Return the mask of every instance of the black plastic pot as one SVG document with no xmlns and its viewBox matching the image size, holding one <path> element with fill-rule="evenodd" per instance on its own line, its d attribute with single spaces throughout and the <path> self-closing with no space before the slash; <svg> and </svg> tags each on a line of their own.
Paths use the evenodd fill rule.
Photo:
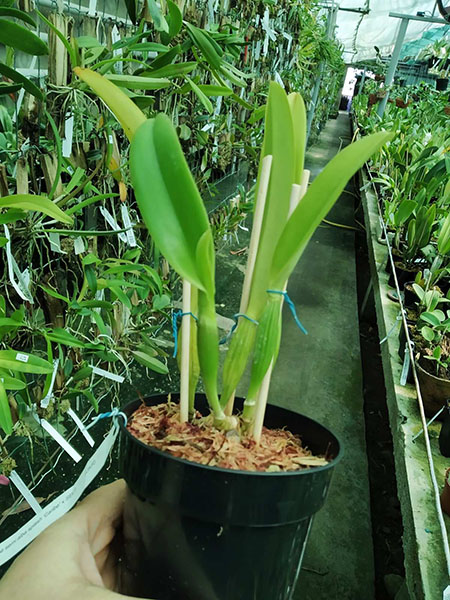
<svg viewBox="0 0 450 600">
<path fill-rule="evenodd" d="M 275 473 L 243 472 L 204 466 L 175 457 L 150 447 L 137 440 L 122 425 L 121 434 L 121 469 L 129 487 L 125 503 L 120 583 L 120 591 L 125 594 L 158 600 L 291 600 L 294 591 L 313 515 L 323 506 L 329 486 L 333 469 L 342 456 L 338 439 L 320 424 L 304 416 L 273 406 L 268 406 L 266 424 L 272 428 L 288 427 L 290 431 L 301 435 L 304 444 L 316 454 L 324 454 L 331 460 L 326 466 L 295 472 Z M 199 394 L 196 405 L 200 411 L 206 413 L 207 409 L 205 397 Z M 126 414 L 130 415 L 141 405 L 139 400 L 125 407 Z M 158 404 L 166 400 L 166 396 L 157 396 L 146 400 L 146 404 Z M 242 409 L 242 401 L 237 400 L 237 409 Z"/>
<path fill-rule="evenodd" d="M 444 91 L 447 89 L 448 85 L 448 78 L 437 78 L 436 83 L 436 90 L 440 91 Z"/>
</svg>

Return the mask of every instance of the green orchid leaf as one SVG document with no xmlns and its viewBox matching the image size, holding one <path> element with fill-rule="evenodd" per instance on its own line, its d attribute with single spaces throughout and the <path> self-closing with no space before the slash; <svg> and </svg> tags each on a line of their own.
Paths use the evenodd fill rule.
<svg viewBox="0 0 450 600">
<path fill-rule="evenodd" d="M 172 39 L 178 35 L 181 30 L 183 19 L 182 14 L 177 4 L 171 0 L 167 0 L 168 15 L 166 15 L 166 20 L 168 24 L 168 32 L 161 32 L 161 39 L 164 44 L 169 44 Z"/>
<path fill-rule="evenodd" d="M 169 33 L 169 27 L 167 22 L 155 0 L 147 0 L 148 8 L 156 30 L 162 32 Z"/>
<path fill-rule="evenodd" d="M 399 227 L 405 223 L 413 213 L 417 206 L 417 202 L 410 200 L 403 200 L 399 205 L 396 210 L 394 214 L 394 226 Z"/>
<path fill-rule="evenodd" d="M 48 54 L 49 50 L 47 44 L 43 41 L 35 34 L 28 29 L 12 21 L 4 19 L 0 19 L 0 42 L 6 46 L 9 46 L 29 54 L 39 56 Z"/>
<path fill-rule="evenodd" d="M 165 53 L 169 50 L 167 46 L 156 42 L 141 42 L 139 43 L 133 44 L 127 47 L 130 51 L 149 52 Z"/>
<path fill-rule="evenodd" d="M 188 77 L 186 77 L 186 81 L 187 80 L 191 88 L 197 97 L 200 102 L 204 107 L 209 114 L 213 114 L 213 107 L 211 102 L 208 98 L 194 82 Z"/>
<path fill-rule="evenodd" d="M 446 217 L 438 236 L 437 243 L 438 250 L 440 254 L 444 256 L 450 254 L 450 212 Z"/>
<path fill-rule="evenodd" d="M 307 120 L 305 104 L 300 94 L 296 93 L 292 93 L 288 95 L 288 100 L 291 112 L 294 136 L 294 164 L 295 168 L 294 179 L 294 183 L 300 185 L 303 177 L 305 151 L 306 145 L 306 132 Z"/>
<path fill-rule="evenodd" d="M 195 45 L 200 51 L 205 59 L 213 69 L 219 70 L 222 65 L 222 59 L 220 55 L 217 51 L 217 47 L 213 43 L 211 37 L 204 31 L 189 23 L 186 23 L 186 27 L 189 35 Z"/>
<path fill-rule="evenodd" d="M 130 155 L 130 170 L 138 205 L 143 219 L 153 239 L 168 261 L 179 274 L 200 289 L 206 289 L 197 262 L 197 246 L 204 233 L 210 230 L 207 214 L 202 200 L 185 159 L 174 127 L 167 116 L 160 114 L 155 119 L 149 120 L 141 126 L 131 144 Z"/>
<path fill-rule="evenodd" d="M 22 85 L 20 84 L 6 84 L 0 83 L 0 95 L 5 95 L 14 93 L 22 89 Z"/>
<path fill-rule="evenodd" d="M 203 93 L 205 96 L 214 97 L 225 96 L 229 96 L 233 94 L 233 90 L 226 86 L 215 85 L 205 84 L 199 84 L 198 87 Z"/>
<path fill-rule="evenodd" d="M 69 225 L 73 223 L 73 218 L 65 213 L 47 197 L 28 194 L 20 194 L 16 195 L 12 195 L 0 198 L 0 208 L 10 208 L 19 209 L 23 211 L 33 211 L 43 213 L 56 220 Z"/>
<path fill-rule="evenodd" d="M 143 77 L 155 77 L 159 78 L 170 77 L 181 77 L 185 75 L 190 73 L 198 67 L 198 63 L 191 61 L 187 61 L 187 62 L 171 64 L 166 65 L 159 68 L 148 71 L 144 71 L 142 74 Z"/>
<path fill-rule="evenodd" d="M 45 99 L 44 98 L 42 91 L 31 81 L 26 77 L 17 71 L 13 69 L 2 63 L 0 63 L 0 74 L 1 74 L 15 82 L 21 84 L 24 89 L 32 95 L 41 100 Z"/>
<path fill-rule="evenodd" d="M 70 333 L 66 330 L 61 328 L 54 328 L 54 329 L 45 333 L 45 337 L 50 341 L 70 347 L 79 348 L 86 348 L 90 345 L 79 339 Z"/>
<path fill-rule="evenodd" d="M 113 82 L 115 85 L 129 89 L 137 89 L 158 90 L 166 88 L 173 85 L 168 79 L 160 78 L 155 78 L 135 76 L 129 75 L 107 74 L 106 79 Z"/>
<path fill-rule="evenodd" d="M 26 383 L 19 379 L 11 376 L 6 373 L 3 369 L 0 373 L 0 384 L 1 382 L 6 390 L 17 391 L 22 390 L 26 388 Z"/>
<path fill-rule="evenodd" d="M 47 374 L 53 372 L 53 367 L 48 361 L 25 352 L 13 350 L 0 350 L 0 368 L 18 372 L 40 374 Z"/>
<path fill-rule="evenodd" d="M 314 232 L 340 195 L 348 181 L 365 162 L 387 142 L 393 138 L 393 133 L 379 132 L 366 137 L 347 147 L 331 160 L 323 170 L 315 179 L 300 203 L 291 216 L 280 237 L 273 256 L 273 260 L 271 268 L 271 289 L 281 289 L 297 263 L 307 244 Z"/>
<path fill-rule="evenodd" d="M 36 23 L 32 17 L 28 13 L 18 9 L 10 7 L 0 6 L 0 17 L 10 17 L 18 19 L 30 25 L 36 29 Z"/>
<path fill-rule="evenodd" d="M 271 82 L 269 92 L 266 115 L 265 133 L 262 151 L 262 157 L 269 155 L 273 156 L 270 180 L 265 207 L 261 233 L 252 281 L 248 312 L 251 317 L 257 319 L 266 302 L 266 291 L 269 287 L 270 266 L 273 259 L 275 244 L 279 240 L 288 218 L 292 186 L 294 182 L 295 164 L 293 125 L 290 107 L 287 97 L 283 89 L 277 83 Z M 257 185 L 258 191 L 260 181 L 262 165 L 261 159 Z"/>
<path fill-rule="evenodd" d="M 435 336 L 433 329 L 427 326 L 425 326 L 420 329 L 422 335 L 427 341 L 431 342 L 434 340 Z"/>
<path fill-rule="evenodd" d="M 101 75 L 89 69 L 84 69 L 80 67 L 76 67 L 74 71 L 79 78 L 90 86 L 93 90 L 106 104 L 116 117 L 123 128 L 129 140 L 131 140 L 137 130 L 146 120 L 145 116 L 139 108 L 134 104 L 132 100 L 113 83 Z"/>
<path fill-rule="evenodd" d="M 142 365 L 158 373 L 163 374 L 168 374 L 168 369 L 166 365 L 152 356 L 144 352 L 138 350 L 136 351 L 132 351 L 132 354 L 136 361 Z"/>
<path fill-rule="evenodd" d="M 137 25 L 137 23 L 138 17 L 137 19 L 138 11 L 138 0 L 125 0 L 125 3 L 128 15 L 133 25 Z"/>
<path fill-rule="evenodd" d="M 13 425 L 10 407 L 9 405 L 8 398 L 4 385 L 0 378 L 0 427 L 6 435 L 10 435 L 13 430 Z"/>
</svg>

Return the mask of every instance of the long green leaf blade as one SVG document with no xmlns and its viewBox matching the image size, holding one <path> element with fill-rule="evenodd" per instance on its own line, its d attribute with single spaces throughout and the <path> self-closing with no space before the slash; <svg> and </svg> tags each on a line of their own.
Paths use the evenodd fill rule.
<svg viewBox="0 0 450 600">
<path fill-rule="evenodd" d="M 101 75 L 89 69 L 84 69 L 77 66 L 74 70 L 77 76 L 90 86 L 93 90 L 106 104 L 116 117 L 122 126 L 129 140 L 131 140 L 138 129 L 146 120 L 145 116 L 132 100 L 113 83 Z"/>
<path fill-rule="evenodd" d="M 293 126 L 290 107 L 284 90 L 278 84 L 271 82 L 270 87 L 266 113 L 265 135 L 262 152 L 262 157 L 269 155 L 273 156 L 270 180 L 265 207 L 260 239 L 251 288 L 248 310 L 249 316 L 258 319 L 266 301 L 266 291 L 269 285 L 269 273 L 276 241 L 279 240 L 288 217 L 292 185 L 294 181 L 294 149 Z"/>
<path fill-rule="evenodd" d="M 128 75 L 109 74 L 104 77 L 119 87 L 124 87 L 128 89 L 135 89 L 158 90 L 170 87 L 172 84 L 169 79 L 144 77 Z"/>
<path fill-rule="evenodd" d="M 47 374 L 53 371 L 52 365 L 47 361 L 39 357 L 34 356 L 28 353 L 14 350 L 0 350 L 0 368 L 18 372 L 38 374 Z"/>
<path fill-rule="evenodd" d="M 56 220 L 69 225 L 73 223 L 73 218 L 62 211 L 59 207 L 46 197 L 28 194 L 20 194 L 16 195 L 12 195 L 0 198 L 0 208 L 16 208 L 25 211 L 32 211 L 41 212 Z"/>
<path fill-rule="evenodd" d="M 10 407 L 9 405 L 8 398 L 4 385 L 0 378 L 0 428 L 4 431 L 6 435 L 10 435 L 13 430 L 13 425 Z"/>
<path fill-rule="evenodd" d="M 8 21 L 4 19 L 0 19 L 0 43 L 17 49 L 29 54 L 39 56 L 48 54 L 49 50 L 47 44 L 31 31 L 20 25 L 12 21 Z"/>
<path fill-rule="evenodd" d="M 130 156 L 130 170 L 139 208 L 145 223 L 156 244 L 176 271 L 200 289 L 205 289 L 205 283 L 202 279 L 197 263 L 197 247 L 202 236 L 210 229 L 206 211 L 204 205 L 185 159 L 174 128 L 170 120 L 166 115 L 160 114 L 155 119 L 149 120 L 140 127 L 131 143 Z"/>
<path fill-rule="evenodd" d="M 316 177 L 298 206 L 292 214 L 281 235 L 274 253 L 270 272 L 271 280 L 270 287 L 276 289 L 282 289 L 314 232 L 340 195 L 348 181 L 364 164 L 371 156 L 393 137 L 393 133 L 385 132 L 379 132 L 364 138 L 355 143 L 348 146 L 331 160 L 322 172 Z"/>
</svg>

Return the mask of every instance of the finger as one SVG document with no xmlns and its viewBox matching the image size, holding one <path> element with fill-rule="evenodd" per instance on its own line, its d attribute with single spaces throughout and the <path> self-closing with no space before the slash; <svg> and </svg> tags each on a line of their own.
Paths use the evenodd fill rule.
<svg viewBox="0 0 450 600">
<path fill-rule="evenodd" d="M 125 596 L 119 593 L 113 592 L 103 588 L 94 587 L 90 587 L 87 592 L 88 593 L 83 594 L 83 600 L 143 600 L 133 596 Z"/>
<path fill-rule="evenodd" d="M 99 553 L 108 546 L 114 537 L 116 529 L 121 521 L 123 510 L 126 488 L 125 480 L 119 480 L 111 484 L 102 487 L 92 493 L 81 502 L 69 515 L 72 521 L 85 530 L 88 541 L 94 556 Z"/>
<path fill-rule="evenodd" d="M 109 484 L 101 487 L 90 494 L 80 503 L 72 513 L 83 512 L 89 516 L 96 515 L 114 522 L 120 518 L 122 514 L 126 490 L 126 485 L 125 480 L 121 479 Z"/>
</svg>

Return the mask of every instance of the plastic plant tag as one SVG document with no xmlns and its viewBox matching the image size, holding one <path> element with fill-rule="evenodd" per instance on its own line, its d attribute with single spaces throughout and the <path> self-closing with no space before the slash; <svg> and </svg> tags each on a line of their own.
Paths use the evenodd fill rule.
<svg viewBox="0 0 450 600">
<path fill-rule="evenodd" d="M 124 233 L 120 231 L 121 229 L 117 222 L 107 209 L 103 207 L 100 207 L 100 211 L 104 218 L 106 222 L 110 225 L 113 230 L 118 231 L 119 231 L 118 236 L 120 240 L 126 243 L 127 241 L 127 237 Z"/>
<path fill-rule="evenodd" d="M 66 254 L 61 248 L 60 237 L 59 233 L 51 232 L 49 234 L 50 245 L 52 250 L 59 253 Z"/>
<path fill-rule="evenodd" d="M 34 300 L 29 290 L 29 282 L 30 284 L 29 276 L 25 278 L 23 273 L 20 270 L 12 254 L 9 230 L 5 223 L 4 228 L 5 236 L 8 240 L 5 246 L 7 257 L 8 273 L 11 284 L 22 299 L 31 303 L 34 304 Z"/>
<path fill-rule="evenodd" d="M 25 483 L 16 471 L 12 471 L 9 477 L 10 480 L 15 486 L 22 495 L 24 499 L 29 505 L 36 514 L 36 515 L 40 515 L 43 510 Z"/>
<path fill-rule="evenodd" d="M 87 441 L 92 448 L 95 444 L 95 442 L 90 434 L 87 430 L 83 423 L 76 413 L 70 408 L 67 413 L 72 419 L 78 427 L 80 431 Z"/>
<path fill-rule="evenodd" d="M 127 205 L 122 203 L 121 207 L 121 211 L 122 219 L 124 226 L 126 230 L 126 234 L 128 245 L 131 247 L 136 247 L 137 245 L 136 239 L 134 233 Z"/>
<path fill-rule="evenodd" d="M 119 30 L 116 24 L 112 29 L 111 34 L 112 43 L 114 44 L 119 41 L 121 39 L 119 31 Z M 123 66 L 122 62 L 117 62 L 115 66 L 116 73 L 121 74 L 123 73 Z M 113 51 L 113 56 L 118 57 L 122 57 L 123 53 L 123 50 L 124 49 L 120 48 Z"/>
<path fill-rule="evenodd" d="M 88 16 L 93 17 L 95 16 L 97 7 L 97 0 L 91 0 L 89 1 Z"/>
<path fill-rule="evenodd" d="M 53 370 L 49 388 L 45 396 L 41 400 L 40 404 L 41 408 L 47 408 L 53 396 L 53 389 L 55 381 L 59 363 L 59 359 L 54 359 L 53 364 Z"/>
<path fill-rule="evenodd" d="M 70 157 L 72 150 L 73 137 L 74 121 L 74 116 L 72 115 L 66 116 L 65 123 L 65 136 L 62 142 L 62 153 L 63 157 Z"/>
<path fill-rule="evenodd" d="M 126 379 L 122 376 L 118 375 L 97 367 L 93 366 L 92 367 L 92 373 L 106 378 L 116 382 L 119 383 L 123 383 Z"/>
<path fill-rule="evenodd" d="M 450 600 L 450 585 L 444 590 L 443 595 L 443 600 Z"/>
<path fill-rule="evenodd" d="M 36 413 L 34 416 L 36 420 L 42 427 L 61 447 L 76 463 L 80 461 L 82 457 L 64 438 L 49 422 L 44 419 L 40 419 Z"/>
<path fill-rule="evenodd" d="M 18 553 L 50 525 L 67 512 L 75 505 L 83 493 L 103 467 L 114 444 L 119 431 L 118 427 L 114 426 L 93 455 L 91 456 L 78 479 L 69 489 L 42 509 L 39 505 L 39 513 L 8 538 L 0 544 L 0 565 L 4 564 Z"/>
<path fill-rule="evenodd" d="M 401 375 L 400 380 L 400 385 L 405 386 L 406 384 L 410 368 L 411 361 L 410 359 L 410 355 L 408 345 L 406 342 L 405 347 L 405 352 L 403 366 Z"/>
<path fill-rule="evenodd" d="M 75 238 L 74 243 L 74 251 L 77 256 L 85 251 L 85 246 L 83 238 L 79 236 Z"/>
<path fill-rule="evenodd" d="M 17 353 L 15 358 L 17 359 L 15 360 L 25 363 L 27 363 L 29 359 L 29 355 L 22 353 Z"/>
</svg>

